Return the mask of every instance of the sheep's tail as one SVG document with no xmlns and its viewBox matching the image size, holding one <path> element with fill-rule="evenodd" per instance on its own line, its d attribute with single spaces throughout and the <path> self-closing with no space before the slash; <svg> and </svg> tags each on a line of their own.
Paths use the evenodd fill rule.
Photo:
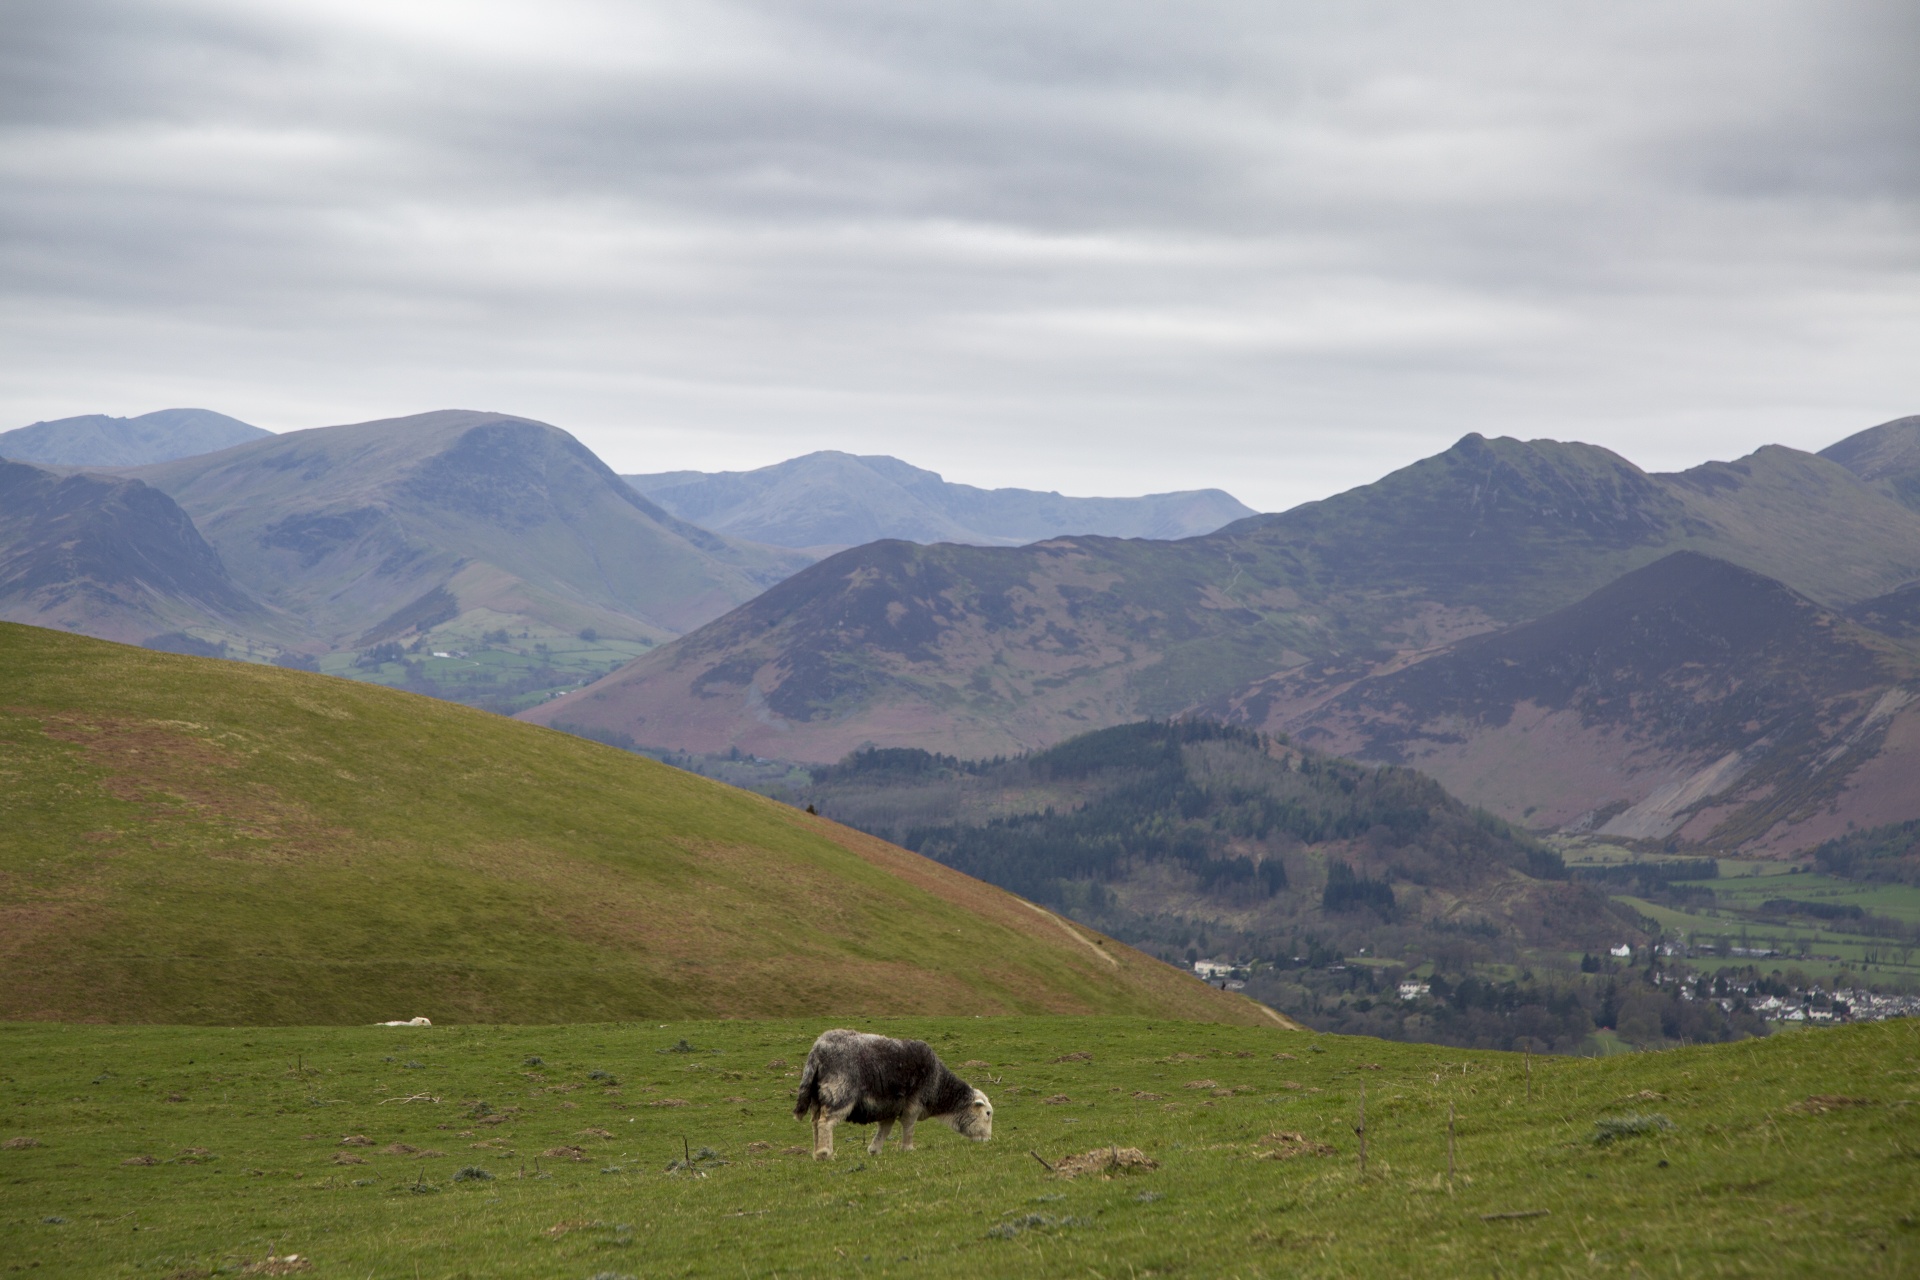
<svg viewBox="0 0 1920 1280">
<path fill-rule="evenodd" d="M 805 1066 L 797 1093 L 794 1114 L 796 1118 L 805 1118 L 818 1103 L 819 1068 L 814 1056 L 810 1054 Z"/>
</svg>

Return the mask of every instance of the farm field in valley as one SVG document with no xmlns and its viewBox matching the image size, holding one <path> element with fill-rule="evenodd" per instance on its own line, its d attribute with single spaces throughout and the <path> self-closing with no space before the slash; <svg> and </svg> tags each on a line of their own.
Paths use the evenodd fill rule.
<svg viewBox="0 0 1920 1280">
<path fill-rule="evenodd" d="M 789 1100 L 810 1041 L 833 1019 L 499 1027 L 242 1029 L 5 1024 L 0 1030 L 0 1252 L 9 1275 L 101 1277 L 284 1273 L 259 1264 L 297 1253 L 316 1277 L 783 1275 L 1316 1275 L 1513 1274 L 1914 1275 L 1920 1260 L 1920 1024 L 1909 1021 L 1810 1031 L 1729 1045 L 1592 1059 L 1536 1059 L 1271 1029 L 1131 1018 L 1000 1017 L 857 1020 L 860 1028 L 924 1037 L 996 1103 L 995 1140 L 978 1146 L 928 1122 L 915 1152 L 865 1153 L 870 1127 L 843 1127 L 836 1161 L 814 1163 Z M 1158 1168 L 1067 1180 L 1042 1167 L 1075 1153 L 1133 1147 Z M 1365 1088 L 1368 1166 L 1359 1173 L 1354 1128 Z M 1457 1177 L 1447 1179 L 1448 1106 L 1455 1111 Z"/>
</svg>

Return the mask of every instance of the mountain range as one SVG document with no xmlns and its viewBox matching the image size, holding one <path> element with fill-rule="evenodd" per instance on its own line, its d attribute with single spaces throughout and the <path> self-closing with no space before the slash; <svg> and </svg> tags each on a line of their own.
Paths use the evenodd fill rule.
<svg viewBox="0 0 1920 1280">
<path fill-rule="evenodd" d="M 176 499 L 246 590 L 302 621 L 317 649 L 373 644 L 465 619 L 469 629 L 540 627 L 565 634 L 589 627 L 646 643 L 666 639 L 747 600 L 807 562 L 800 553 L 742 543 L 679 521 L 632 490 L 577 440 L 555 427 L 511 415 L 444 410 L 405 418 L 287 433 L 229 450 L 126 471 Z"/>
<path fill-rule="evenodd" d="M 0 458 L 47 464 L 89 467 L 135 466 L 212 452 L 272 435 L 265 430 L 206 409 L 175 408 L 127 418 L 93 414 L 39 422 L 0 434 Z"/>
<path fill-rule="evenodd" d="M 682 471 L 626 476 L 628 483 L 673 514 L 715 531 L 770 544 L 829 552 L 882 539 L 1011 547 L 1071 533 L 1169 540 L 1208 533 L 1255 512 L 1222 490 L 1208 489 L 1122 498 L 1085 498 L 1014 488 L 985 489 L 945 481 L 940 475 L 887 456 L 861 456 L 835 451 L 819 451 L 752 471 L 710 473 Z"/>
<path fill-rule="evenodd" d="M 1344 749 L 1398 751 L 1434 772 L 1466 799 L 1545 827 L 1617 805 L 1604 827 L 1664 787 L 1706 789 L 1624 821 L 1644 835 L 1711 836 L 1759 847 L 1818 830 L 1810 805 L 1829 805 L 1829 825 L 1875 788 L 1869 763 L 1911 731 L 1900 717 L 1910 660 L 1897 637 L 1870 638 L 1845 612 L 1887 613 L 1920 575 L 1920 518 L 1905 489 L 1920 419 L 1902 419 L 1849 438 L 1820 456 L 1772 445 L 1738 460 L 1656 475 L 1594 445 L 1467 436 L 1451 449 L 1345 494 L 1171 544 L 1075 536 L 1012 549 L 879 542 L 837 554 L 592 687 L 527 713 L 534 719 L 629 735 L 640 745 L 830 761 L 865 745 L 918 747 L 983 756 L 1040 748 L 1087 729 L 1152 715 L 1210 711 L 1279 731 L 1313 728 Z M 1712 559 L 1749 576 L 1726 580 L 1728 607 L 1749 596 L 1774 603 L 1780 649 L 1741 651 L 1761 666 L 1807 660 L 1810 627 L 1840 650 L 1875 655 L 1843 667 L 1855 684 L 1814 683 L 1763 708 L 1776 718 L 1725 719 L 1762 675 L 1737 672 L 1724 685 L 1691 685 L 1680 667 L 1685 627 L 1635 657 L 1669 683 L 1632 699 L 1622 736 L 1664 744 L 1635 750 L 1627 778 L 1570 784 L 1543 802 L 1518 795 L 1492 766 L 1455 768 L 1409 738 L 1409 723 L 1373 732 L 1363 692 L 1332 708 L 1336 695 L 1447 655 L 1460 664 L 1478 660 L 1462 643 L 1571 609 L 1617 580 L 1684 550 L 1695 555 L 1620 588 L 1627 597 L 1647 592 L 1653 614 Z M 1808 718 L 1796 750 L 1834 755 L 1816 792 L 1734 819 L 1703 804 L 1741 777 L 1758 789 L 1788 760 L 1780 720 L 1791 705 Z M 1539 662 L 1578 665 L 1586 637 L 1578 614 L 1516 643 L 1562 644 Z M 1655 732 L 1678 694 L 1718 705 L 1695 737 Z M 1563 772 L 1601 774 L 1628 766 L 1590 759 L 1592 743 L 1568 747 Z M 1920 797 L 1896 786 L 1886 805 L 1920 811 Z M 1726 775 L 1701 772 L 1732 753 L 1745 733 Z M 1622 601 L 1601 596 L 1586 615 L 1606 614 Z M 1600 703 L 1572 707 L 1584 726 Z"/>
</svg>

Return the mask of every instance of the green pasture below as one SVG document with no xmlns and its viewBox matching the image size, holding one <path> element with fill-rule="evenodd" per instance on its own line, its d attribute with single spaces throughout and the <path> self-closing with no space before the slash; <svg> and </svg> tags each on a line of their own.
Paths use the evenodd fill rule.
<svg viewBox="0 0 1920 1280">
<path fill-rule="evenodd" d="M 815 1163 L 789 1110 L 800 1064 L 824 1020 L 504 1027 L 220 1028 L 0 1025 L 0 1266 L 8 1275 L 157 1278 L 276 1273 L 263 1260 L 298 1253 L 314 1277 L 1002 1276 L 1761 1275 L 1920 1275 L 1920 1023 L 1896 1022 L 1812 1031 L 1737 1044 L 1593 1059 L 1541 1059 L 1254 1028 L 1135 1018 L 903 1018 L 857 1025 L 925 1038 L 995 1102 L 996 1134 L 984 1145 L 924 1123 L 916 1152 L 865 1153 L 866 1128 L 843 1128 L 837 1160 Z M 1157 1168 L 1063 1179 L 1041 1162 L 1137 1147 Z M 1365 1091 L 1367 1164 L 1361 1172 L 1355 1136 Z"/>
</svg>

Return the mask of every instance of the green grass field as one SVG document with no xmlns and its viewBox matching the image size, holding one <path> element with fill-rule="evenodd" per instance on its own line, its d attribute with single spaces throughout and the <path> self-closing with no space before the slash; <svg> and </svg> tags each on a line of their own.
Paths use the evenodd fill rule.
<svg viewBox="0 0 1920 1280">
<path fill-rule="evenodd" d="M 807 1140 L 788 1100 L 818 1020 L 406 1029 L 0 1026 L 0 1258 L 9 1275 L 100 1277 L 257 1274 L 269 1253 L 310 1259 L 314 1277 L 642 1277 L 691 1275 L 1178 1276 L 1574 1274 L 1910 1276 L 1920 1272 L 1920 1024 L 1899 1022 L 1815 1031 L 1725 1046 L 1587 1060 L 1532 1059 L 1508 1056 L 1253 1028 L 1129 1018 L 889 1019 L 866 1027 L 925 1038 L 994 1096 L 997 1134 L 984 1146 L 924 1125 L 917 1152 L 864 1153 L 865 1128 L 843 1128 L 838 1160 L 821 1164 L 789 1149 Z M 1160 1167 L 1119 1176 L 1053 1177 L 1039 1162 L 1111 1146 L 1140 1148 Z M 1366 1090 L 1368 1165 L 1360 1174 L 1353 1129 Z M 1447 1178 L 1448 1106 L 1455 1111 L 1457 1177 Z M 1610 1120 L 1623 1136 L 1595 1141 Z"/>
</svg>

